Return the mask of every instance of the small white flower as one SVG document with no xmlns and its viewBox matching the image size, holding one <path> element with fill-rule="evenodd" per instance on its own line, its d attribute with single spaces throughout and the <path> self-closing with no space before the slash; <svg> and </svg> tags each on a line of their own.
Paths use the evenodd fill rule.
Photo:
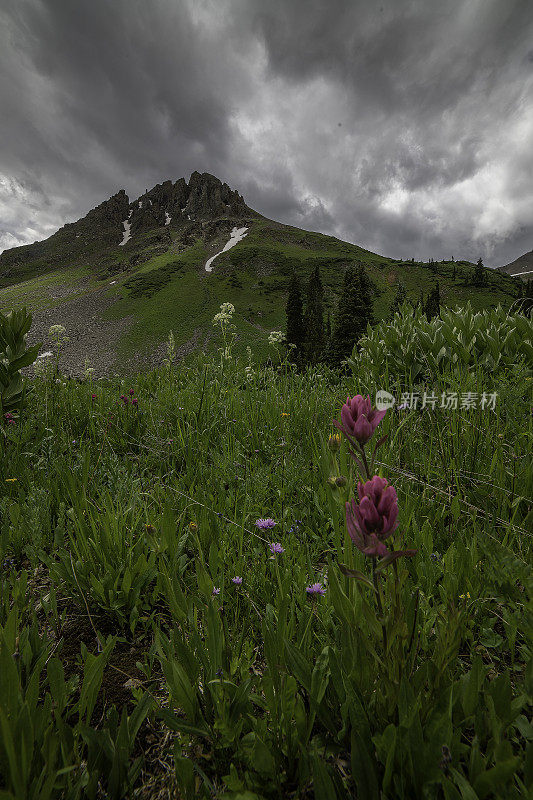
<svg viewBox="0 0 533 800">
<path fill-rule="evenodd" d="M 285 339 L 285 334 L 280 331 L 272 331 L 269 336 L 268 339 L 269 344 L 276 345 L 282 343 Z"/>
<path fill-rule="evenodd" d="M 49 336 L 52 337 L 57 337 L 61 336 L 66 332 L 66 328 L 63 325 L 59 324 L 55 324 L 50 327 L 49 332 Z"/>
</svg>

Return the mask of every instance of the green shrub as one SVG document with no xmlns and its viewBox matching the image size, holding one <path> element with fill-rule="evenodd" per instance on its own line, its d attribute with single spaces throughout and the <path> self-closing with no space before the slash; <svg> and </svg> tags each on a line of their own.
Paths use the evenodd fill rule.
<svg viewBox="0 0 533 800">
<path fill-rule="evenodd" d="M 441 374 L 448 368 L 479 368 L 486 372 L 508 368 L 522 360 L 531 374 L 533 370 L 533 320 L 519 313 L 509 314 L 501 308 L 474 313 L 469 303 L 463 309 L 442 309 L 440 316 L 428 321 L 420 308 L 406 303 L 394 316 L 391 322 L 382 322 L 374 328 L 367 330 L 367 335 L 360 340 L 347 361 L 353 372 L 363 379 L 375 382 L 387 375 L 390 381 L 419 381 Z"/>
</svg>

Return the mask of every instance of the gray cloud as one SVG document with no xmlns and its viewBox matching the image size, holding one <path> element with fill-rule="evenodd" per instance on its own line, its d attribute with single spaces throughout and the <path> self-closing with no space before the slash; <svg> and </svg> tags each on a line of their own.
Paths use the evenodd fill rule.
<svg viewBox="0 0 533 800">
<path fill-rule="evenodd" d="M 0 15 L 0 249 L 47 236 L 66 221 L 73 220 L 123 186 L 132 197 L 164 179 L 187 176 L 195 169 L 212 172 L 242 192 L 250 205 L 271 218 L 334 235 L 391 256 L 478 258 L 493 266 L 510 261 L 533 246 L 533 71 L 531 67 L 533 9 L 528 0 L 460 0 L 382 0 L 375 3 L 352 0 L 156 0 L 150 3 L 133 0 L 4 0 Z"/>
</svg>

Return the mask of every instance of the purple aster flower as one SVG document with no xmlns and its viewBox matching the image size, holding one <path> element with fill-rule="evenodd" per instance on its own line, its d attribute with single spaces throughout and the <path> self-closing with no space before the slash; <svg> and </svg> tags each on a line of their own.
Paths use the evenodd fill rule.
<svg viewBox="0 0 533 800">
<path fill-rule="evenodd" d="M 263 530 L 270 529 L 276 526 L 277 523 L 271 518 L 267 518 L 265 519 L 261 518 L 256 520 L 255 524 L 259 529 Z"/>
<path fill-rule="evenodd" d="M 269 548 L 274 557 L 275 556 L 279 554 L 279 555 L 283 553 L 284 552 L 284 548 L 282 547 L 281 543 L 277 542 L 273 542 L 269 544 Z"/>
<path fill-rule="evenodd" d="M 313 598 L 325 595 L 326 591 L 322 584 L 318 582 L 306 587 L 306 592 L 309 597 Z"/>
<path fill-rule="evenodd" d="M 241 586 L 243 581 L 242 577 L 238 576 L 234 576 L 236 577 L 232 578 L 232 582 L 236 587 Z"/>
<path fill-rule="evenodd" d="M 212 596 L 216 596 L 220 594 L 220 588 L 214 587 L 213 586 L 212 595 Z"/>
</svg>

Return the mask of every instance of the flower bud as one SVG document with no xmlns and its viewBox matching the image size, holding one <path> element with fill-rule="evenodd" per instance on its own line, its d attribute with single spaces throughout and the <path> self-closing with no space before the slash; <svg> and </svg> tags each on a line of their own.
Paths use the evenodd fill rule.
<svg viewBox="0 0 533 800">
<path fill-rule="evenodd" d="M 334 453 L 338 452 L 340 450 L 341 442 L 341 434 L 333 434 L 329 436 L 328 442 L 328 446 L 331 452 Z"/>
</svg>

